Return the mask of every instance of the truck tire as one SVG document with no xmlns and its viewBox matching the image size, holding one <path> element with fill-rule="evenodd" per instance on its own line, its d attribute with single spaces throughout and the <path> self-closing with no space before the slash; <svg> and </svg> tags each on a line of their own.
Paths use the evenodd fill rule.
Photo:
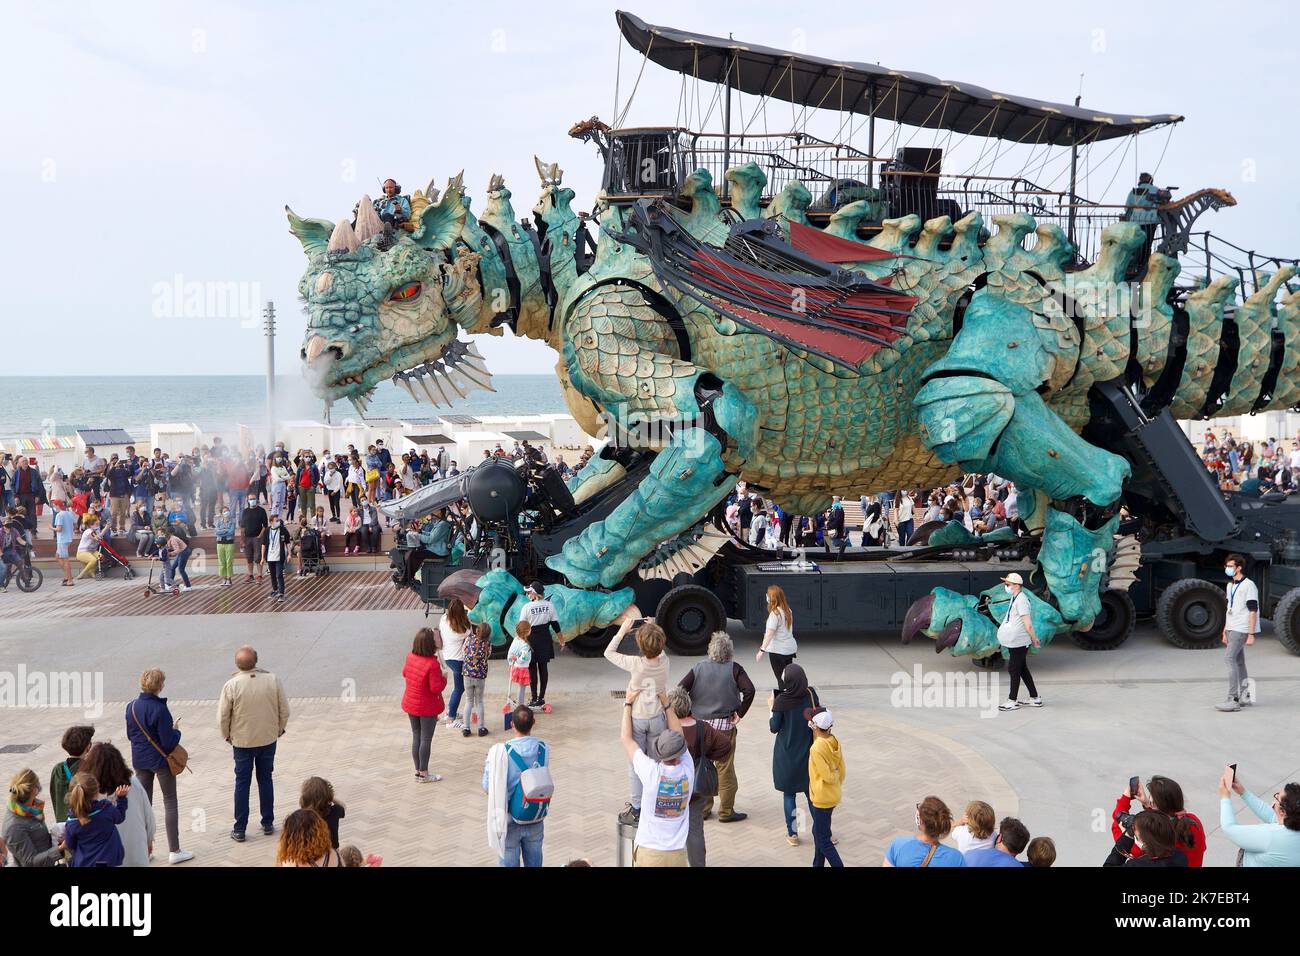
<svg viewBox="0 0 1300 956">
<path fill-rule="evenodd" d="M 1086 650 L 1100 651 L 1117 649 L 1130 637 L 1135 627 L 1136 611 L 1133 601 L 1126 591 L 1108 590 L 1101 594 L 1102 608 L 1090 630 L 1085 632 L 1071 632 L 1071 640 L 1078 646 Z"/>
<path fill-rule="evenodd" d="M 1184 649 L 1205 650 L 1221 646 L 1226 616 L 1226 599 L 1222 590 L 1209 582 L 1201 579 L 1183 579 L 1166 588 L 1157 602 L 1156 621 L 1165 638 L 1176 646 Z"/>
<path fill-rule="evenodd" d="M 1273 613 L 1274 630 L 1278 640 L 1292 654 L 1300 655 L 1300 586 L 1286 592 Z"/>
<path fill-rule="evenodd" d="M 720 600 L 711 590 L 696 584 L 676 586 L 664 596 L 655 610 L 655 618 L 666 634 L 668 647 L 673 653 L 690 656 L 701 655 L 706 652 L 711 635 L 716 631 L 725 629 L 726 614 Z"/>
</svg>

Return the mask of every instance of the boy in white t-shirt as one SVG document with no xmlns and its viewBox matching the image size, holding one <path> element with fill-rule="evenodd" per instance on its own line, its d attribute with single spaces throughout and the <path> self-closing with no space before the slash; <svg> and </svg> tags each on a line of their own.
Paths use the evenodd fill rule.
<svg viewBox="0 0 1300 956">
<path fill-rule="evenodd" d="M 643 786 L 644 799 L 634 843 L 633 863 L 635 867 L 688 867 L 686 846 L 689 830 L 689 807 L 695 780 L 695 766 L 686 744 L 679 719 L 673 709 L 667 706 L 667 694 L 659 693 L 658 698 L 668 727 L 649 742 L 648 754 L 642 751 L 632 732 L 632 711 L 641 691 L 632 691 L 624 703 L 621 733 L 621 742 Z"/>
<path fill-rule="evenodd" d="M 996 816 L 992 807 L 983 801 L 971 801 L 966 807 L 963 817 L 953 829 L 951 835 L 959 851 L 964 854 L 971 850 L 993 848 L 996 840 Z"/>
</svg>

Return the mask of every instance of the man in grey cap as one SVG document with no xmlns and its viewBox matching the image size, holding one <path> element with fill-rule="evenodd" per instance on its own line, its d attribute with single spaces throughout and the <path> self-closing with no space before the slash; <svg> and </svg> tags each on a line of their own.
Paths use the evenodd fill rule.
<svg viewBox="0 0 1300 956">
<path fill-rule="evenodd" d="M 680 721 L 672 708 L 667 707 L 667 694 L 658 694 L 660 706 L 664 707 L 667 727 L 649 742 L 648 754 L 642 752 L 632 733 L 632 707 L 641 690 L 628 693 L 623 710 L 621 741 L 636 773 L 643 784 L 643 804 L 634 843 L 633 862 L 634 867 L 688 867 L 686 845 L 689 833 L 689 806 L 695 783 L 695 766 L 686 744 Z"/>
</svg>

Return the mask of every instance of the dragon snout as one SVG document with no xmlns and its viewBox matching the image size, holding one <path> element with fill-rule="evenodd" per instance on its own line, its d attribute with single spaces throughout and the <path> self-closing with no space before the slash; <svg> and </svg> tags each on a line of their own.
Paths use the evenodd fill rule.
<svg viewBox="0 0 1300 956">
<path fill-rule="evenodd" d="M 309 366 L 314 365 L 323 354 L 335 361 L 342 359 L 349 354 L 349 348 L 347 343 L 341 340 L 329 341 L 323 335 L 315 334 L 309 338 L 300 352 L 301 359 Z"/>
</svg>

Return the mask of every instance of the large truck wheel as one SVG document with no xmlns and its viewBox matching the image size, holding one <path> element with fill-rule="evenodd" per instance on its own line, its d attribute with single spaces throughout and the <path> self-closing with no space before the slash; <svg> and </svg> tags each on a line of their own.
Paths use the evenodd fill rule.
<svg viewBox="0 0 1300 956">
<path fill-rule="evenodd" d="M 1280 643 L 1293 654 L 1300 655 L 1300 586 L 1286 592 L 1274 611 L 1273 618 L 1275 633 Z"/>
<path fill-rule="evenodd" d="M 1073 643 L 1086 650 L 1113 650 L 1122 645 L 1132 634 L 1136 623 L 1136 610 L 1133 602 L 1127 591 L 1109 590 L 1101 593 L 1101 609 L 1091 629 L 1085 632 L 1077 631 L 1070 634 Z"/>
<path fill-rule="evenodd" d="M 655 618 L 666 634 L 668 648 L 675 654 L 694 656 L 706 653 L 711 635 L 717 631 L 725 629 L 726 613 L 718 597 L 710 590 L 699 585 L 689 584 L 675 587 L 662 598 L 655 611 Z"/>
<path fill-rule="evenodd" d="M 1212 649 L 1221 645 L 1226 618 L 1226 599 L 1222 589 L 1202 579 L 1184 579 L 1174 583 L 1161 594 L 1156 606 L 1156 622 L 1167 640 L 1176 646 L 1185 649 Z"/>
</svg>

